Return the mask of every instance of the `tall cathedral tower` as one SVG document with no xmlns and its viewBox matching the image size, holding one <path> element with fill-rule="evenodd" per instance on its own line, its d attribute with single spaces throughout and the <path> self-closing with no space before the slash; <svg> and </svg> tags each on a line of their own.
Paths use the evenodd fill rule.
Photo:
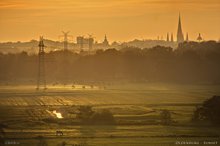
<svg viewBox="0 0 220 146">
<path fill-rule="evenodd" d="M 103 45 L 108 46 L 109 46 L 109 43 L 107 39 L 107 36 L 105 35 L 103 43 Z"/>
<path fill-rule="evenodd" d="M 177 42 L 179 43 L 184 42 L 184 38 L 182 30 L 181 22 L 181 18 L 179 13 L 179 20 L 177 34 Z"/>
</svg>

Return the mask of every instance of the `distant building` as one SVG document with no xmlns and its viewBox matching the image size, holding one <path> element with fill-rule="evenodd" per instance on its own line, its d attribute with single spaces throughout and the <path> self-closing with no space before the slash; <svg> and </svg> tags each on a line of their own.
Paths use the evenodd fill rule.
<svg viewBox="0 0 220 146">
<path fill-rule="evenodd" d="M 93 35 L 89 35 L 88 37 L 80 36 L 76 37 L 76 49 L 85 50 L 87 50 L 91 52 L 89 53 L 94 52 L 99 49 L 108 49 L 110 45 L 106 35 L 104 36 L 104 40 L 100 42 L 99 42 L 93 39 L 95 38 L 91 36 Z"/>
<path fill-rule="evenodd" d="M 90 37 L 85 40 L 88 41 L 88 45 L 90 50 L 93 48 L 94 40 L 94 38 Z"/>
<path fill-rule="evenodd" d="M 170 40 L 169 37 L 169 33 L 167 33 L 167 42 L 171 41 Z"/>
<path fill-rule="evenodd" d="M 77 44 L 81 50 L 82 48 L 83 50 L 84 38 L 83 36 L 79 36 L 76 38 Z"/>
<path fill-rule="evenodd" d="M 104 47 L 105 46 L 109 46 L 109 43 L 107 39 L 107 38 L 106 34 L 103 42 Z"/>
<path fill-rule="evenodd" d="M 188 42 L 189 40 L 188 32 L 186 35 L 186 40 L 184 40 Z"/>
<path fill-rule="evenodd" d="M 174 42 L 173 33 L 171 35 L 171 42 Z"/>
<path fill-rule="evenodd" d="M 92 48 L 94 44 L 94 39 L 91 37 L 86 38 L 82 36 L 78 36 L 76 39 L 77 43 L 77 45 L 80 49 L 89 48 L 87 49 L 92 49 Z"/>
<path fill-rule="evenodd" d="M 199 35 L 197 38 L 197 39 L 199 42 L 203 40 L 203 37 L 202 39 L 200 32 Z"/>
<path fill-rule="evenodd" d="M 182 30 L 181 22 L 181 18 L 179 14 L 178 30 L 177 31 L 177 42 L 179 43 L 184 42 L 184 38 Z"/>
</svg>

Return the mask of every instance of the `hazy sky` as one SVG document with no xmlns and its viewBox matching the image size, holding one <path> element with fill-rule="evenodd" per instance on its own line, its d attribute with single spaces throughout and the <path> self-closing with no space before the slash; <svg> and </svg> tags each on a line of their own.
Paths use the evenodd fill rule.
<svg viewBox="0 0 220 146">
<path fill-rule="evenodd" d="M 220 0 L 0 0 L 0 42 L 7 41 L 27 41 L 33 39 L 38 39 L 40 34 L 49 39 L 58 40 L 58 36 L 61 35 L 61 31 L 70 31 L 74 38 L 78 35 L 94 34 L 96 40 L 102 41 L 104 36 L 106 33 L 111 43 L 113 40 L 122 41 L 132 40 L 136 38 L 141 39 L 156 39 L 158 35 L 165 37 L 167 32 L 173 32 L 176 37 L 178 17 L 180 11 L 181 13 L 184 36 L 188 31 L 189 35 L 189 38 L 194 40 L 200 31 L 205 40 L 211 39 L 220 40 Z"/>
</svg>

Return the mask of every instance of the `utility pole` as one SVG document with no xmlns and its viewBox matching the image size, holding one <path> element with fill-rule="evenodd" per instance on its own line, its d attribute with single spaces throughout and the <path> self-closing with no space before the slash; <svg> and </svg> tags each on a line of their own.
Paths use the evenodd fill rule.
<svg viewBox="0 0 220 146">
<path fill-rule="evenodd" d="M 44 48 L 45 46 L 43 40 L 43 36 L 40 36 L 39 45 L 37 46 L 39 46 L 38 61 L 38 73 L 37 84 L 37 88 L 35 89 L 39 90 L 42 86 L 44 90 L 48 89 L 46 88 L 46 84 L 45 69 L 45 55 Z"/>
</svg>

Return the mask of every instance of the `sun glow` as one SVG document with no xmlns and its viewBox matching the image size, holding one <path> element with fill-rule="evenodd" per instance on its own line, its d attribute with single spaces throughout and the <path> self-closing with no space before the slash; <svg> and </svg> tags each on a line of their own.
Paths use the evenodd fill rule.
<svg viewBox="0 0 220 146">
<path fill-rule="evenodd" d="M 220 21 L 219 17 L 220 11 L 220 5 L 219 0 L 140 0 L 91 0 L 22 0 L 0 0 L 0 26 L 0 35 L 1 41 L 28 41 L 32 39 L 38 39 L 38 36 L 42 34 L 47 38 L 57 40 L 57 35 L 63 30 L 69 30 L 74 37 L 91 33 L 95 34 L 97 41 L 102 41 L 104 34 L 108 35 L 110 41 L 128 41 L 136 38 L 155 39 L 159 35 L 166 35 L 167 32 L 171 32 L 176 33 L 179 12 L 181 12 L 183 27 L 184 32 L 188 32 L 191 39 L 196 38 L 199 32 L 205 34 L 205 37 L 209 39 L 219 39 L 219 35 L 220 31 L 219 27 Z"/>
<path fill-rule="evenodd" d="M 55 116 L 60 119 L 63 118 L 62 114 L 58 112 L 55 110 L 54 109 L 53 114 L 57 115 Z"/>
</svg>

